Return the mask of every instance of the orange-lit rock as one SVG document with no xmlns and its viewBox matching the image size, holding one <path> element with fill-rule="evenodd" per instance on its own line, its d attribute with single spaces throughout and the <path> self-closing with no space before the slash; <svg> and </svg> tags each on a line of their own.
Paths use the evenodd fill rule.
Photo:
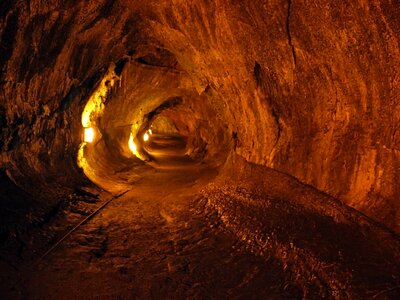
<svg viewBox="0 0 400 300">
<path fill-rule="evenodd" d="M 174 183 L 188 178 L 199 184 L 202 172 L 223 182 L 227 174 L 245 174 L 245 162 L 272 169 L 290 176 L 330 196 L 318 213 L 326 214 L 333 197 L 361 212 L 394 232 L 400 233 L 400 130 L 400 6 L 394 1 L 260 1 L 206 0 L 140 1 L 107 0 L 85 1 L 19 1 L 3 0 L 0 4 L 0 168 L 9 185 L 14 184 L 36 199 L 39 206 L 53 204 L 90 180 L 104 189 L 116 193 L 131 187 L 159 166 L 140 139 L 151 125 L 167 131 L 169 140 L 156 137 L 154 152 L 179 144 L 180 150 L 200 166 L 192 178 L 189 173 L 169 179 Z M 106 107 L 102 113 L 93 117 L 101 138 L 80 151 L 83 129 L 81 117 L 87 103 L 99 90 L 98 99 Z M 86 177 L 77 164 L 78 152 L 86 158 Z M 254 189 L 269 181 L 260 175 Z M 236 157 L 243 159 L 235 171 L 233 166 Z M 163 211 L 167 223 L 175 219 Z M 171 167 L 163 165 L 158 175 Z M 137 155 L 132 154 L 133 142 L 136 147 Z M 305 201 L 295 204 L 304 207 Z"/>
<path fill-rule="evenodd" d="M 397 184 L 399 135 L 396 128 L 399 121 L 399 84 L 398 9 L 388 1 L 324 3 L 304 4 L 290 1 L 238 3 L 227 1 L 190 4 L 180 0 L 165 4 L 150 1 L 133 3 L 102 1 L 93 3 L 45 4 L 38 1 L 30 5 L 6 1 L 2 10 L 1 34 L 2 44 L 1 76 L 3 117 L 2 145 L 2 165 L 8 167 L 15 178 L 39 175 L 45 169 L 58 170 L 60 155 L 73 157 L 77 140 L 69 136 L 77 134 L 76 116 L 82 108 L 82 102 L 108 66 L 129 54 L 145 63 L 158 55 L 153 45 L 169 50 L 171 57 L 159 56 L 153 63 L 177 66 L 188 73 L 193 83 L 193 90 L 202 93 L 209 85 L 218 96 L 212 106 L 221 112 L 220 118 L 237 137 L 236 152 L 250 161 L 277 169 L 330 194 L 397 230 L 399 222 L 398 207 L 399 188 Z M 74 159 L 67 158 L 62 168 L 71 169 Z M 26 162 L 20 157 L 30 157 Z"/>
</svg>

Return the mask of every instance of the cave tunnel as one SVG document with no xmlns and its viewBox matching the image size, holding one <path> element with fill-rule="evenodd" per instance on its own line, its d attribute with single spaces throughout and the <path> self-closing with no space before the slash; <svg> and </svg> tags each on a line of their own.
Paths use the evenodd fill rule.
<svg viewBox="0 0 400 300">
<path fill-rule="evenodd" d="M 0 299 L 400 299 L 400 201 L 400 3 L 390 0 L 369 1 L 221 0 L 160 0 L 28 1 L 1 0 L 0 8 Z"/>
</svg>

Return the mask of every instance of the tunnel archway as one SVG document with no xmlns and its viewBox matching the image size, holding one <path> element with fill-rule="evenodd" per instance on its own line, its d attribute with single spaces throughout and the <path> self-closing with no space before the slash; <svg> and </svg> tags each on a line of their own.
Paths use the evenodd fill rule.
<svg viewBox="0 0 400 300">
<path fill-rule="evenodd" d="M 139 53 L 121 60 L 120 66 L 110 65 L 109 70 L 89 97 L 82 114 L 83 140 L 78 153 L 78 164 L 90 180 L 105 190 L 116 192 L 129 188 L 142 178 L 144 173 L 170 169 L 170 176 L 182 176 L 191 169 L 196 173 L 201 170 L 217 170 L 222 167 L 232 149 L 232 141 L 226 121 L 215 116 L 223 115 L 213 104 L 219 100 L 216 92 L 211 92 L 211 87 L 200 93 L 196 90 L 188 73 L 181 68 L 171 52 L 156 47 L 152 53 L 147 47 L 144 55 Z M 145 134 L 149 140 L 144 141 Z M 89 132 L 90 138 L 86 139 Z M 153 133 L 148 135 L 149 130 Z"/>
</svg>

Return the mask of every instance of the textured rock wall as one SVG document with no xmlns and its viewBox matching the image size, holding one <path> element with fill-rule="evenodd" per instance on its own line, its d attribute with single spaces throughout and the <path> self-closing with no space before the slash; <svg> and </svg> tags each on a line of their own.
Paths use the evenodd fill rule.
<svg viewBox="0 0 400 300">
<path fill-rule="evenodd" d="M 201 86 L 208 84 L 214 86 L 229 108 L 230 114 L 224 117 L 238 134 L 238 146 L 236 151 L 250 161 L 266 165 L 293 175 L 301 180 L 335 196 L 398 229 L 398 186 L 396 182 L 399 168 L 397 146 L 400 140 L 396 127 L 398 120 L 399 75 L 397 71 L 399 63 L 398 30 L 399 11 L 393 3 L 382 1 L 378 3 L 356 2 L 299 3 L 285 2 L 226 4 L 220 2 L 213 7 L 208 6 L 182 5 L 172 11 L 164 10 L 153 23 L 159 39 L 165 40 L 182 61 L 187 62 L 186 68 L 192 72 Z"/>
<path fill-rule="evenodd" d="M 119 27 L 114 26 L 120 13 L 114 16 L 110 14 L 110 3 L 96 3 L 77 5 L 71 1 L 32 1 L 28 3 L 22 2 L 7 1 L 2 3 L 4 17 L 0 25 L 2 50 L 1 101 L 6 116 L 2 132 L 2 167 L 7 168 L 9 176 L 28 189 L 35 191 L 48 183 L 64 186 L 77 183 L 76 152 L 81 139 L 80 124 L 80 115 L 84 105 L 84 100 L 110 64 L 110 57 L 119 57 L 125 54 L 123 43 L 118 43 L 119 36 L 113 36 L 114 30 L 122 31 L 125 24 L 124 20 L 120 20 Z M 126 38 L 132 37 L 127 33 Z"/>
<path fill-rule="evenodd" d="M 0 121 L 2 148 L 1 164 L 19 182 L 28 177 L 53 178 L 60 173 L 65 174 L 64 182 L 75 172 L 74 157 L 80 139 L 79 120 L 85 99 L 109 65 L 128 55 L 138 57 L 148 53 L 147 45 L 165 48 L 175 56 L 180 66 L 192 79 L 194 92 L 202 93 L 210 89 L 215 93 L 210 105 L 221 114 L 216 116 L 232 137 L 232 150 L 252 162 L 271 167 L 294 176 L 300 180 L 341 199 L 348 204 L 385 223 L 390 227 L 399 230 L 400 213 L 398 176 L 400 134 L 397 127 L 399 122 L 400 6 L 393 1 L 236 1 L 230 0 L 202 1 L 90 1 L 35 1 L 29 3 L 6 1 L 1 3 L 0 39 L 1 97 Z"/>
</svg>

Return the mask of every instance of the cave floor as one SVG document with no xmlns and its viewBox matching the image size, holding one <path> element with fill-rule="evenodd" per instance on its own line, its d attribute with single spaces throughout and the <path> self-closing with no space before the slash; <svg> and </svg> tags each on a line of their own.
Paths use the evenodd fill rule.
<svg viewBox="0 0 400 300">
<path fill-rule="evenodd" d="M 284 174 L 245 163 L 243 159 L 235 158 L 225 175 L 216 177 L 216 171 L 206 166 L 193 165 L 182 168 L 167 168 L 149 171 L 126 193 L 112 201 L 95 216 L 79 228 L 43 259 L 37 259 L 75 225 L 113 195 L 103 191 L 97 196 L 90 194 L 79 195 L 28 236 L 23 237 L 25 246 L 16 259 L 10 258 L 10 272 L 2 278 L 2 293 L 5 299 L 238 299 L 356 298 L 395 299 L 400 295 L 400 243 L 398 237 L 338 202 Z"/>
<path fill-rule="evenodd" d="M 139 191 L 133 190 L 113 202 L 97 216 L 76 232 L 64 243 L 39 264 L 38 268 L 26 282 L 26 291 L 29 298 L 75 299 L 94 298 L 115 299 L 150 298 L 154 299 L 209 298 L 241 297 L 245 298 L 270 296 L 292 298 L 297 294 L 285 286 L 287 280 L 278 265 L 246 252 L 237 241 L 236 237 L 221 226 L 216 213 L 212 209 L 207 209 L 204 202 L 183 193 L 171 195 L 167 192 L 154 193 L 154 189 L 150 188 Z"/>
<path fill-rule="evenodd" d="M 256 256 L 246 250 L 237 237 L 224 227 L 215 209 L 210 208 L 200 189 L 216 175 L 214 169 L 183 162 L 185 168 L 177 168 L 181 161 L 167 157 L 169 164 L 158 170 L 148 170 L 131 190 L 111 202 L 92 219 L 77 230 L 44 258 L 38 261 L 32 257 L 33 265 L 23 266 L 17 283 L 9 289 L 10 297 L 36 299 L 85 299 L 89 298 L 102 299 L 169 299 L 192 298 L 200 299 L 209 298 L 221 299 L 226 298 L 300 298 L 301 292 L 292 285 L 277 261 Z M 111 197 L 110 193 L 102 192 L 97 204 L 82 205 L 82 201 L 60 213 L 39 233 L 43 242 L 49 231 L 58 232 L 47 247 L 92 210 Z M 46 247 L 36 245 L 42 253 Z"/>
</svg>

